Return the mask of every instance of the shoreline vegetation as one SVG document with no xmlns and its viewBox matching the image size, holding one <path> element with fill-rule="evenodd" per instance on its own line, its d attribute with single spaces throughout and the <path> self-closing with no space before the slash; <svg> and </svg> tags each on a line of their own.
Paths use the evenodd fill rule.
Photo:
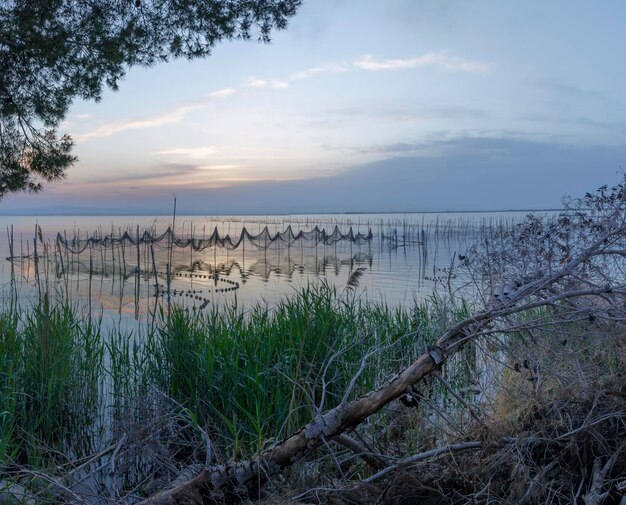
<svg viewBox="0 0 626 505">
<path fill-rule="evenodd" d="M 43 305 L 5 312 L 0 319 L 0 369 L 2 373 L 0 462 L 16 468 L 68 463 L 58 450 L 84 458 L 103 449 L 125 423 L 142 424 L 142 409 L 165 409 L 187 418 L 187 425 L 180 434 L 191 439 L 211 433 L 213 456 L 222 462 L 249 457 L 263 449 L 268 440 L 283 438 L 314 415 L 317 407 L 338 402 L 365 355 L 373 349 L 386 348 L 384 360 L 380 358 L 361 374 L 355 393 L 366 393 L 399 368 L 407 365 L 431 341 L 434 335 L 452 321 L 448 308 L 435 302 L 406 308 L 392 308 L 383 304 L 365 303 L 350 292 L 341 293 L 323 282 L 309 286 L 270 309 L 259 305 L 245 312 L 234 305 L 222 311 L 192 312 L 175 308 L 169 316 L 163 309 L 143 336 L 115 331 L 103 333 L 98 322 L 68 304 L 52 305 L 45 296 Z M 128 478 L 140 482 L 146 478 L 141 467 L 128 469 Z"/>
<path fill-rule="evenodd" d="M 353 288 L 358 278 L 341 290 L 323 283 L 311 284 L 271 309 L 259 305 L 245 312 L 236 306 L 194 314 L 179 308 L 159 310 L 144 334 L 102 330 L 100 322 L 77 306 L 54 302 L 45 293 L 34 307 L 7 307 L 0 316 L 0 503 L 232 503 L 257 500 L 263 503 L 545 503 L 622 504 L 626 502 L 626 344 L 624 335 L 626 279 L 626 192 L 622 183 L 569 203 L 565 213 L 551 218 L 528 217 L 526 221 L 484 236 L 459 262 L 470 280 L 464 291 L 437 292 L 425 302 L 397 308 L 358 299 Z"/>
</svg>

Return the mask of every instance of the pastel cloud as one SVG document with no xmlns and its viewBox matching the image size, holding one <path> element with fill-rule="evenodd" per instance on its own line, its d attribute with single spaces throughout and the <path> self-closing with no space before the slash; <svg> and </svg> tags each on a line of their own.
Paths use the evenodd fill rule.
<svg viewBox="0 0 626 505">
<path fill-rule="evenodd" d="M 218 153 L 219 151 L 215 146 L 202 146 L 201 147 L 185 148 L 173 148 L 151 153 L 155 155 L 159 155 L 181 157 L 193 160 L 199 160 L 211 157 Z"/>
<path fill-rule="evenodd" d="M 361 69 L 371 71 L 376 71 L 408 69 L 431 66 L 436 66 L 451 70 L 462 71 L 470 73 L 481 74 L 487 73 L 490 69 L 490 65 L 486 63 L 469 60 L 451 56 L 443 52 L 431 52 L 420 56 L 402 59 L 377 59 L 371 55 L 366 55 L 357 60 L 353 61 L 353 65 Z"/>
<path fill-rule="evenodd" d="M 371 55 L 366 55 L 349 63 L 335 63 L 311 67 L 292 73 L 285 79 L 275 79 L 268 80 L 249 77 L 245 87 L 270 87 L 276 89 L 288 88 L 288 81 L 297 81 L 328 73 L 338 73 L 349 72 L 357 68 L 370 71 L 377 71 L 406 69 L 431 66 L 435 66 L 451 70 L 460 71 L 477 74 L 484 74 L 489 72 L 491 68 L 490 64 L 452 56 L 444 52 L 431 52 L 412 58 L 378 59 Z"/>
<path fill-rule="evenodd" d="M 321 73 L 330 73 L 347 72 L 348 68 L 342 64 L 329 64 L 331 65 L 326 65 L 308 68 L 304 70 L 300 71 L 294 73 L 289 76 L 289 80 L 296 80 L 305 79 Z"/>
<path fill-rule="evenodd" d="M 235 89 L 233 88 L 224 88 L 226 89 L 222 89 L 212 92 L 211 92 L 205 95 L 206 98 L 213 99 L 223 98 L 231 95 L 235 93 Z"/>
<path fill-rule="evenodd" d="M 183 119 L 186 114 L 194 110 L 201 109 L 214 100 L 225 98 L 235 93 L 235 88 L 225 88 L 207 94 L 195 101 L 184 103 L 170 110 L 158 115 L 150 117 L 132 120 L 106 123 L 98 127 L 91 131 L 85 133 L 74 135 L 75 139 L 79 141 L 83 141 L 94 138 L 106 137 L 118 133 L 129 130 L 160 126 L 177 122 Z"/>
<path fill-rule="evenodd" d="M 77 141 L 83 141 L 95 138 L 107 137 L 124 131 L 145 128 L 156 127 L 180 121 L 191 111 L 203 108 L 212 101 L 222 99 L 232 95 L 236 92 L 236 88 L 230 87 L 211 92 L 196 100 L 178 105 L 170 110 L 154 116 L 125 121 L 105 123 L 90 131 L 73 135 Z M 438 66 L 446 69 L 478 74 L 487 73 L 490 68 L 489 64 L 474 61 L 451 56 L 444 52 L 431 52 L 420 56 L 406 59 L 377 59 L 371 55 L 367 55 L 352 62 L 353 67 L 369 71 L 377 71 L 406 69 L 430 66 Z M 289 81 L 295 81 L 308 78 L 325 73 L 349 72 L 351 67 L 343 63 L 331 64 L 307 68 L 291 74 L 285 79 L 274 78 L 270 80 L 250 77 L 242 87 L 257 88 L 269 87 L 275 89 L 284 89 L 289 87 Z"/>
<path fill-rule="evenodd" d="M 224 170 L 234 170 L 244 168 L 244 166 L 243 165 L 231 164 L 221 164 L 216 165 L 211 165 L 197 166 L 198 170 L 205 170 L 210 171 L 215 170 L 219 171 Z"/>
<path fill-rule="evenodd" d="M 289 85 L 287 82 L 276 79 L 275 78 L 272 82 L 271 87 L 275 89 L 284 89 L 289 87 Z"/>
<path fill-rule="evenodd" d="M 246 86 L 255 88 L 259 87 L 263 87 L 267 85 L 267 81 L 262 79 L 259 79 L 254 77 L 250 77 L 247 82 Z"/>
<path fill-rule="evenodd" d="M 289 87 L 289 83 L 283 80 L 274 78 L 270 80 L 255 78 L 257 77 L 250 77 L 247 81 L 242 87 L 255 88 L 264 88 L 269 87 L 275 89 L 284 89 Z"/>
</svg>

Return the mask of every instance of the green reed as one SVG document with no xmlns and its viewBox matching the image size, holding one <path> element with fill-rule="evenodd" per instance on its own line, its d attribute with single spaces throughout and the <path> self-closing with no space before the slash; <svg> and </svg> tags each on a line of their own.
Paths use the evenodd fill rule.
<svg viewBox="0 0 626 505">
<path fill-rule="evenodd" d="M 317 411 L 332 408 L 343 400 L 349 384 L 355 383 L 348 400 L 373 389 L 411 362 L 456 315 L 435 300 L 405 308 L 392 308 L 384 304 L 365 302 L 349 292 L 339 292 L 323 282 L 303 288 L 271 309 L 259 304 L 246 311 L 234 304 L 224 308 L 199 313 L 176 307 L 169 315 L 163 310 L 142 335 L 124 331 L 119 326 L 102 336 L 99 322 L 66 304 L 50 306 L 46 297 L 36 307 L 0 313 L 0 466 L 13 461 L 31 464 L 46 463 L 50 449 L 73 454 L 88 452 L 90 444 L 106 443 L 104 431 L 114 420 L 131 412 L 140 423 L 146 399 L 153 403 L 168 399 L 191 420 L 193 425 L 207 433 L 224 458 L 248 456 L 307 423 Z"/>
<path fill-rule="evenodd" d="M 0 462 L 12 461 L 33 463 L 40 456 L 42 446 L 61 451 L 71 446 L 77 451 L 80 436 L 85 434 L 93 423 L 99 400 L 98 386 L 102 373 L 102 347 L 98 323 L 91 318 L 81 319 L 77 310 L 68 305 L 51 307 L 46 295 L 39 304 L 28 310 L 14 310 L 0 314 Z"/>
<path fill-rule="evenodd" d="M 146 375 L 172 398 L 191 411 L 203 428 L 225 444 L 229 455 L 242 456 L 260 450 L 264 443 L 285 435 L 307 422 L 318 408 L 327 409 L 341 401 L 364 356 L 373 349 L 380 348 L 381 352 L 372 354 L 356 383 L 352 396 L 371 390 L 413 359 L 425 344 L 432 340 L 432 327 L 427 309 L 416 306 L 413 310 L 392 309 L 385 305 L 365 303 L 354 297 L 339 296 L 334 288 L 321 284 L 306 287 L 271 310 L 258 305 L 246 314 L 234 305 L 226 310 L 197 314 L 177 309 L 150 335 L 146 344 Z"/>
</svg>

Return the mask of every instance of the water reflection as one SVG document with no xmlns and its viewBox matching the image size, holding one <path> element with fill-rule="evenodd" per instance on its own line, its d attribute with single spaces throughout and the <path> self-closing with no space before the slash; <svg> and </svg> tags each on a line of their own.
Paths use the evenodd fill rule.
<svg viewBox="0 0 626 505">
<path fill-rule="evenodd" d="M 4 261 L 0 277 L 5 301 L 35 299 L 43 291 L 69 300 L 87 304 L 89 308 L 126 318 L 139 318 L 153 310 L 158 303 L 177 304 L 197 311 L 236 301 L 239 305 L 250 306 L 260 301 L 272 305 L 309 282 L 322 279 L 342 291 L 356 268 L 363 268 L 357 289 L 366 298 L 397 305 L 428 296 L 436 284 L 450 283 L 456 274 L 449 272 L 456 255 L 465 251 L 483 230 L 497 226 L 508 226 L 523 215 L 479 215 L 460 214 L 456 216 L 416 215 L 409 217 L 396 215 L 360 217 L 356 220 L 340 216 L 279 217 L 257 218 L 189 218 L 178 223 L 176 238 L 159 242 L 106 241 L 106 235 L 139 237 L 142 229 L 154 234 L 167 233 L 168 218 L 77 218 L 70 228 L 62 217 L 45 219 L 32 228 L 27 218 L 18 218 L 16 223 L 7 224 L 7 243 L 0 243 L 0 252 L 14 261 Z M 233 240 L 224 240 L 225 235 L 239 238 L 240 244 L 237 248 L 224 247 L 224 243 L 209 241 L 216 236 L 229 245 Z M 306 232 L 316 240 L 293 240 L 301 232 Z M 330 237 L 344 235 L 338 240 L 319 240 L 319 236 Z M 287 239 L 272 240 L 281 229 Z M 97 243 L 88 243 L 88 237 L 98 237 Z M 87 234 L 88 224 L 97 231 Z M 325 224 L 331 232 L 321 232 Z M 64 240 L 55 240 L 58 233 Z"/>
</svg>

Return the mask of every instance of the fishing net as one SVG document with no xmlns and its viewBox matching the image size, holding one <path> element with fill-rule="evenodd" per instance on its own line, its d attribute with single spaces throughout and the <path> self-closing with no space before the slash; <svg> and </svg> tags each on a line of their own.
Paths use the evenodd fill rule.
<svg viewBox="0 0 626 505">
<path fill-rule="evenodd" d="M 79 254 L 83 252 L 89 247 L 109 248 L 118 244 L 133 245 L 159 245 L 177 248 L 191 248 L 198 253 L 210 247 L 218 247 L 231 250 L 247 245 L 260 249 L 266 249 L 273 246 L 285 246 L 289 247 L 298 242 L 306 242 L 310 247 L 320 244 L 331 246 L 341 242 L 348 242 L 358 245 L 364 245 L 372 240 L 371 228 L 366 235 L 359 232 L 355 233 L 351 226 L 347 233 L 342 233 L 337 225 L 330 234 L 323 228 L 316 227 L 309 231 L 300 230 L 296 234 L 290 225 L 282 232 L 271 233 L 266 225 L 258 234 L 252 234 L 244 226 L 237 237 L 231 237 L 228 233 L 222 236 L 216 226 L 210 236 L 197 237 L 191 236 L 179 236 L 169 227 L 163 232 L 158 234 L 147 231 L 140 235 L 138 230 L 134 233 L 127 231 L 118 235 L 94 236 L 82 239 L 76 235 L 69 239 L 63 234 L 57 233 L 56 243 L 63 249 L 73 254 Z"/>
</svg>

